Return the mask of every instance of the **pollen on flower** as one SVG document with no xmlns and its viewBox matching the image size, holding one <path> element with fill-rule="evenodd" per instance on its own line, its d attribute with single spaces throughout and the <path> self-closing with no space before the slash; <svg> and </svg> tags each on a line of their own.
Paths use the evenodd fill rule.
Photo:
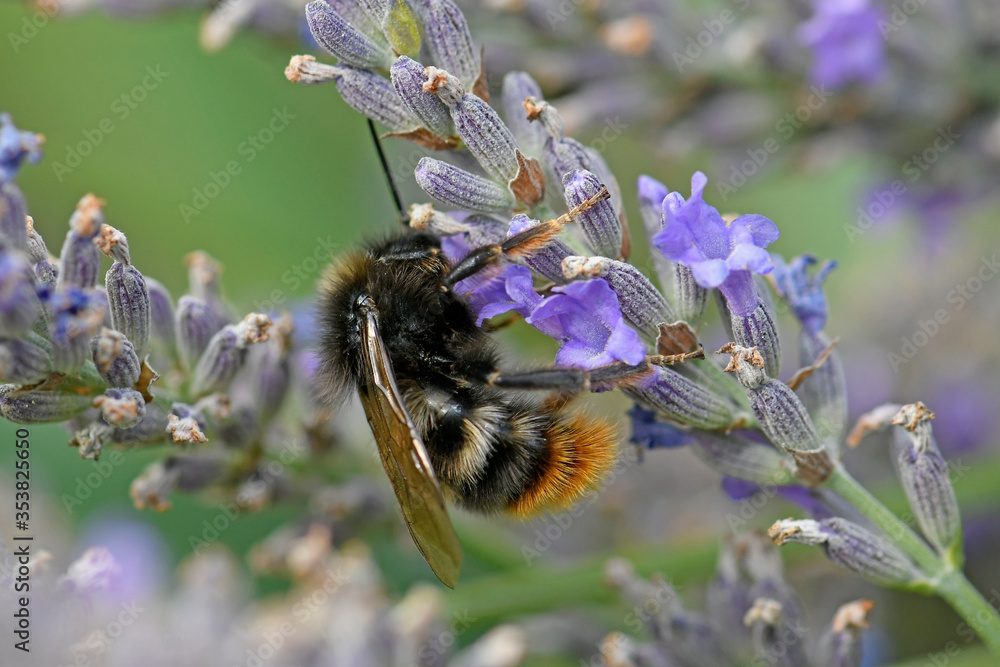
<svg viewBox="0 0 1000 667">
<path fill-rule="evenodd" d="M 76 207 L 76 212 L 70 220 L 74 230 L 82 236 L 91 237 L 97 233 L 103 223 L 103 217 L 101 209 L 107 202 L 103 199 L 99 198 L 92 193 L 88 193 L 81 198 Z"/>
</svg>

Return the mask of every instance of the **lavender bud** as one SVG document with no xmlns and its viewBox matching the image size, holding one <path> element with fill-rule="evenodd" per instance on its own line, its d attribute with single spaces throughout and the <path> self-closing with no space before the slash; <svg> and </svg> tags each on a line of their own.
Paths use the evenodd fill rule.
<svg viewBox="0 0 1000 667">
<path fill-rule="evenodd" d="M 674 299 L 679 311 L 680 317 L 686 321 L 697 323 L 704 314 L 710 291 L 697 283 L 694 278 L 692 269 L 686 265 L 678 264 L 673 264 L 672 269 Z M 653 251 L 652 256 L 663 255 Z"/>
<path fill-rule="evenodd" d="M 250 350 L 247 365 L 248 377 L 252 378 L 250 389 L 253 403 L 262 420 L 267 420 L 278 411 L 287 393 L 290 382 L 290 369 L 288 355 L 290 343 L 288 338 L 289 333 L 279 332 L 279 336 L 268 342 L 255 346 Z"/>
<path fill-rule="evenodd" d="M 141 273 L 131 265 L 124 265 L 116 261 L 106 274 L 106 281 L 110 310 L 114 328 L 123 333 L 132 341 L 138 354 L 143 354 L 147 348 L 150 326 L 150 300 L 145 280 Z"/>
<path fill-rule="evenodd" d="M 616 214 L 613 206 L 609 199 L 604 199 L 577 215 L 576 219 L 595 254 L 616 258 L 621 258 L 623 237 L 621 221 Z M 602 189 L 603 185 L 593 173 L 583 170 L 579 170 L 564 175 L 563 180 L 565 200 L 569 208 L 576 207 L 594 196 Z"/>
<path fill-rule="evenodd" d="M 197 443 L 207 442 L 208 438 L 205 434 L 207 428 L 207 421 L 204 414 L 199 410 L 183 403 L 173 403 L 165 428 L 166 434 L 170 436 L 171 441 L 176 444 Z"/>
<path fill-rule="evenodd" d="M 193 373 L 192 392 L 199 397 L 222 389 L 229 383 L 244 363 L 248 345 L 268 340 L 268 330 L 272 323 L 269 316 L 251 313 L 238 325 L 228 325 L 214 335 Z"/>
<path fill-rule="evenodd" d="M 168 349 L 173 349 L 175 341 L 175 317 L 172 299 L 169 293 L 162 284 L 154 279 L 146 277 L 145 280 L 149 297 L 150 329 L 150 338 Z"/>
<path fill-rule="evenodd" d="M 25 223 L 27 215 L 27 204 L 21 189 L 14 181 L 0 181 L 0 248 L 6 248 L 24 250 L 28 248 Z"/>
<path fill-rule="evenodd" d="M 141 510 L 147 507 L 159 512 L 169 509 L 171 505 L 169 495 L 176 489 L 187 491 L 196 491 L 206 487 L 219 477 L 224 469 L 221 461 L 200 456 L 172 456 L 149 466 L 130 485 L 130 495 L 136 508 Z"/>
<path fill-rule="evenodd" d="M 105 202 L 92 194 L 86 194 L 79 202 L 70 220 L 70 229 L 62 247 L 57 288 L 61 290 L 66 286 L 72 286 L 90 289 L 96 285 L 100 264 L 100 254 L 94 240 L 103 225 L 104 217 L 101 208 Z"/>
<path fill-rule="evenodd" d="M 390 72 L 392 85 L 398 96 L 412 115 L 418 119 L 428 130 L 441 137 L 450 137 L 454 132 L 454 127 L 448 109 L 435 93 L 424 91 L 425 75 L 424 66 L 408 57 L 400 56 L 392 66 Z"/>
<path fill-rule="evenodd" d="M 371 71 L 348 66 L 337 66 L 335 84 L 344 101 L 361 114 L 387 127 L 394 132 L 406 132 L 418 126 L 419 122 L 413 115 L 397 94 L 390 81 Z"/>
<path fill-rule="evenodd" d="M 545 129 L 538 123 L 528 119 L 524 101 L 529 98 L 541 99 L 543 93 L 537 83 L 528 73 L 515 71 L 506 73 L 503 80 L 501 98 L 501 103 L 506 122 L 516 140 L 526 153 L 534 157 L 540 156 L 547 137 Z"/>
<path fill-rule="evenodd" d="M 145 413 L 145 402 L 142 396 L 138 391 L 128 388 L 108 388 L 102 396 L 98 396 L 93 402 L 94 406 L 100 408 L 102 417 L 108 424 L 117 428 L 130 428 L 139 424 Z"/>
<path fill-rule="evenodd" d="M 374 29 L 382 25 L 385 17 L 389 10 L 389 2 L 392 0 L 337 0 L 335 5 L 338 13 L 343 5 L 353 4 L 357 7 L 349 14 L 345 12 L 343 16 L 348 17 L 354 24 L 355 15 L 359 8 L 361 13 Z"/>
<path fill-rule="evenodd" d="M 715 429 L 730 425 L 733 421 L 733 415 L 728 403 L 719 396 L 672 370 L 658 366 L 652 366 L 649 371 L 638 376 L 623 388 L 626 394 L 638 402 L 655 411 L 661 416 L 680 425 L 703 429 Z"/>
<path fill-rule="evenodd" d="M 232 409 L 228 416 L 217 424 L 216 431 L 219 437 L 227 446 L 241 448 L 250 445 L 253 438 L 257 435 L 259 426 L 263 418 L 256 405 L 242 405 Z"/>
<path fill-rule="evenodd" d="M 766 375 L 763 360 L 757 350 L 745 348 L 730 343 L 720 349 L 718 353 L 729 353 L 733 356 L 724 371 L 734 372 L 747 393 L 751 408 L 764 434 L 777 446 L 793 455 L 799 465 L 798 477 L 814 485 L 824 480 L 832 473 L 832 463 L 825 454 L 821 443 L 807 411 L 793 391 L 785 384 Z"/>
<path fill-rule="evenodd" d="M 769 536 L 780 546 L 789 541 L 822 546 L 828 558 L 835 563 L 875 583 L 885 586 L 909 587 L 921 582 L 924 578 L 914 564 L 892 544 L 858 525 L 839 517 L 819 520 L 797 520 L 787 519 L 776 522 L 768 531 Z"/>
<path fill-rule="evenodd" d="M 779 377 L 781 356 L 779 339 L 771 310 L 761 301 L 754 310 L 745 316 L 740 316 L 730 312 L 733 340 L 739 345 L 747 348 L 756 347 L 764 363 L 763 367 L 768 376 L 775 378 Z"/>
<path fill-rule="evenodd" d="M 25 220 L 25 224 L 27 240 L 26 244 L 28 257 L 30 263 L 35 264 L 42 262 L 48 262 L 49 254 L 47 247 L 41 235 L 37 233 L 34 227 L 34 222 L 32 216 L 26 216 Z"/>
<path fill-rule="evenodd" d="M 429 66 L 426 70 L 427 81 L 424 85 L 425 90 L 435 93 L 448 108 L 457 131 L 471 154 L 491 177 L 506 184 L 518 177 L 519 167 L 516 152 L 518 148 L 513 136 L 494 109 L 477 95 L 466 93 L 461 82 L 446 71 Z"/>
<path fill-rule="evenodd" d="M 109 387 L 129 388 L 134 386 L 139 379 L 140 371 L 140 363 L 133 344 L 121 332 L 105 328 L 100 333 L 92 338 L 90 342 L 92 355 L 95 366 Z"/>
<path fill-rule="evenodd" d="M 784 607 L 780 601 L 764 597 L 756 599 L 744 618 L 744 624 L 751 629 L 751 637 L 753 646 L 758 659 L 767 659 L 770 664 L 794 667 L 810 664 L 805 651 L 807 628 L 796 623 L 791 623 L 785 618 Z"/>
<path fill-rule="evenodd" d="M 38 292 L 44 300 L 46 294 L 50 294 L 55 288 L 58 277 L 58 271 L 56 266 L 47 261 L 40 261 L 35 264 L 34 269 L 35 280 L 38 287 Z"/>
<path fill-rule="evenodd" d="M 70 446 L 78 448 L 81 459 L 98 460 L 105 444 L 110 441 L 111 435 L 116 429 L 103 422 L 92 422 L 82 429 L 75 431 L 73 436 L 69 442 Z"/>
<path fill-rule="evenodd" d="M 482 68 L 480 53 L 473 44 L 472 37 L 464 16 L 459 8 L 450 0 L 427 0 L 418 4 L 425 33 L 425 42 L 434 64 L 458 77 L 467 87 L 472 88 L 481 74 Z"/>
<path fill-rule="evenodd" d="M 346 64 L 358 67 L 375 69 L 389 66 L 393 58 L 389 49 L 373 40 L 346 21 L 342 16 L 333 11 L 329 4 L 323 0 L 315 0 L 306 5 L 306 19 L 311 33 L 318 44 Z"/>
<path fill-rule="evenodd" d="M 108 307 L 106 295 L 100 289 L 84 290 L 72 287 L 64 290 L 57 291 L 50 300 L 52 315 L 50 322 L 50 338 L 53 370 L 60 373 L 68 374 L 77 370 L 90 356 L 90 339 L 101 327 Z"/>
<path fill-rule="evenodd" d="M 641 332 L 654 339 L 659 335 L 659 324 L 672 322 L 676 320 L 667 301 L 645 275 L 629 263 L 602 257 L 593 257 L 569 256 L 562 260 L 562 270 L 566 278 L 573 279 L 582 276 L 591 278 L 600 277 L 607 280 L 612 290 L 617 294 L 623 316 Z"/>
<path fill-rule="evenodd" d="M 51 364 L 48 352 L 40 346 L 26 340 L 16 339 L 0 339 L 0 382 L 22 385 L 34 384 L 43 380 L 48 377 L 51 371 Z"/>
<path fill-rule="evenodd" d="M 514 206 L 514 198 L 509 189 L 486 179 L 434 158 L 425 157 L 420 160 L 415 171 L 415 177 L 419 186 L 434 199 L 461 209 L 485 212 L 497 212 L 506 211 Z"/>
<path fill-rule="evenodd" d="M 14 251 L 0 250 L 0 337 L 21 338 L 29 331 L 42 312 L 41 306 L 36 292 L 31 270 L 21 253 Z"/>
<path fill-rule="evenodd" d="M 550 175 L 549 181 L 558 184 L 561 189 L 564 184 L 563 179 L 565 175 L 581 170 L 595 173 L 595 165 L 591 155 L 583 144 L 571 138 L 556 140 L 549 138 L 544 147 L 545 163 Z"/>
<path fill-rule="evenodd" d="M 564 285 L 568 280 L 563 271 L 563 260 L 574 254 L 571 248 L 558 238 L 555 239 L 538 250 L 525 257 L 525 264 L 532 269 L 549 280 Z M 539 224 L 539 220 L 533 219 L 524 214 L 517 214 L 511 219 L 507 238 L 513 236 Z"/>
<path fill-rule="evenodd" d="M 821 438 L 832 452 L 837 452 L 847 426 L 847 403 L 846 384 L 843 366 L 838 351 L 834 348 L 822 365 L 805 378 L 799 386 L 798 391 L 803 403 L 811 415 Z M 804 328 L 799 334 L 800 354 L 800 363 L 804 367 L 814 364 L 818 358 L 830 345 L 829 339 L 820 331 L 814 333 Z"/>
<path fill-rule="evenodd" d="M 797 482 L 794 476 L 795 465 L 789 456 L 772 445 L 741 436 L 736 432 L 723 434 L 707 431 L 693 431 L 691 445 L 693 453 L 713 469 L 724 475 L 763 485 L 789 485 Z"/>
<path fill-rule="evenodd" d="M 180 298 L 175 314 L 175 327 L 177 346 L 181 360 L 186 368 L 193 369 L 198 360 L 206 349 L 213 334 L 217 331 L 215 319 L 210 307 L 204 300 L 193 296 L 185 295 Z"/>
<path fill-rule="evenodd" d="M 148 444 L 163 441 L 167 424 L 167 413 L 155 403 L 146 403 L 146 413 L 138 424 L 130 428 L 115 428 L 111 434 L 111 441 L 116 444 L 126 445 L 139 443 Z"/>
<path fill-rule="evenodd" d="M 870 626 L 867 617 L 874 605 L 873 601 L 860 599 L 841 606 L 834 615 L 831 626 L 820 639 L 817 654 L 817 663 L 829 667 L 859 667 L 862 663 L 862 632 Z"/>
<path fill-rule="evenodd" d="M 895 431 L 898 473 L 910 505 L 925 537 L 940 553 L 948 553 L 951 558 L 962 559 L 960 513 L 954 490 L 949 477 L 949 468 L 934 439 L 930 422 L 935 416 L 920 402 L 902 407 L 891 423 L 902 427 Z"/>
<path fill-rule="evenodd" d="M 92 398 L 73 392 L 51 391 L 32 391 L 19 393 L 16 385 L 9 384 L 0 386 L 0 416 L 13 422 L 24 424 L 34 424 L 67 421 L 91 407 Z"/>
</svg>

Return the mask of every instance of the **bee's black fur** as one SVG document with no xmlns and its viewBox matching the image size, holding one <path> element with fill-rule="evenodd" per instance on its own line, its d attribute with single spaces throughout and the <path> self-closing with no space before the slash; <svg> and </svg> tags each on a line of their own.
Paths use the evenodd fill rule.
<svg viewBox="0 0 1000 667">
<path fill-rule="evenodd" d="M 324 373 L 332 395 L 339 398 L 369 382 L 362 364 L 360 300 L 369 295 L 378 308 L 381 334 L 408 411 L 422 436 L 439 480 L 465 508 L 484 512 L 523 511 L 523 497 L 539 495 L 529 490 L 573 476 L 551 468 L 573 464 L 563 455 L 558 464 L 544 464 L 556 458 L 547 453 L 554 432 L 567 423 L 563 416 L 542 410 L 536 402 L 487 386 L 486 381 L 497 368 L 498 353 L 492 338 L 476 326 L 475 319 L 466 302 L 442 285 L 451 267 L 442 252 L 438 237 L 416 231 L 367 245 L 365 253 L 355 253 L 329 269 L 321 288 L 322 352 Z"/>
</svg>

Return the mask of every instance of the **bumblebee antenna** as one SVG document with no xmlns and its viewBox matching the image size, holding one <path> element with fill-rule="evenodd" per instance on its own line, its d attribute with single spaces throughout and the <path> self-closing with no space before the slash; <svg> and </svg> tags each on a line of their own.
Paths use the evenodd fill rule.
<svg viewBox="0 0 1000 667">
<path fill-rule="evenodd" d="M 389 166 L 373 121 L 369 118 L 367 122 L 370 134 L 375 146 L 382 169 L 396 209 L 398 213 L 400 222 L 405 226 L 409 226 L 410 219 L 408 214 L 405 212 L 400 194 L 391 173 Z"/>
</svg>

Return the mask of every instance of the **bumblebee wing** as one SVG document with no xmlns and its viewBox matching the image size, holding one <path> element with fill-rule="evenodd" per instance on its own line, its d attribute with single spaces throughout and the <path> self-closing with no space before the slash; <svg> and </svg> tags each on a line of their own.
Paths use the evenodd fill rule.
<svg viewBox="0 0 1000 667">
<path fill-rule="evenodd" d="M 461 547 L 449 517 L 441 489 L 436 479 L 425 445 L 404 405 L 384 343 L 379 333 L 377 313 L 372 307 L 363 309 L 364 319 L 361 331 L 365 369 L 368 383 L 359 393 L 376 441 L 380 457 L 402 510 L 407 527 L 417 547 L 437 577 L 452 589 L 457 580 L 462 558 Z"/>
</svg>

